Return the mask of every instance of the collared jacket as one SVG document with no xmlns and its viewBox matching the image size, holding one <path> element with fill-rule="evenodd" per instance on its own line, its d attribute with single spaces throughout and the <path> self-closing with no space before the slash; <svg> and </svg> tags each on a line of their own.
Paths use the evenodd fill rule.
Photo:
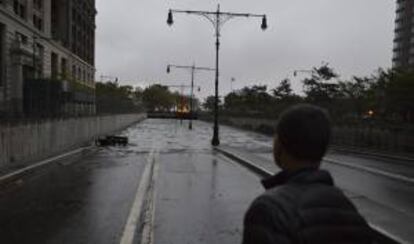
<svg viewBox="0 0 414 244">
<path fill-rule="evenodd" d="M 372 231 L 364 219 L 358 212 L 354 205 L 347 198 L 340 189 L 336 188 L 329 172 L 317 169 L 303 169 L 294 173 L 284 171 L 261 182 L 267 190 L 252 203 L 245 216 L 244 221 L 243 244 L 319 244 L 372 243 Z"/>
</svg>

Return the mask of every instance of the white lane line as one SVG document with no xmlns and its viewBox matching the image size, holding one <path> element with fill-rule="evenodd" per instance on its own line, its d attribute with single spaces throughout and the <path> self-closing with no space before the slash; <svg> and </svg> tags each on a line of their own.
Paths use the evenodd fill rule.
<svg viewBox="0 0 414 244">
<path fill-rule="evenodd" d="M 148 156 L 147 163 L 143 172 L 141 178 L 135 197 L 135 199 L 131 208 L 127 222 L 124 228 L 123 234 L 121 239 L 120 244 L 133 244 L 134 238 L 141 213 L 145 200 L 145 196 L 149 186 L 154 163 L 154 148 Z"/>
<path fill-rule="evenodd" d="M 353 164 L 346 163 L 335 160 L 328 158 L 324 158 L 323 161 L 330 163 L 339 165 L 344 166 L 350 168 L 354 168 L 363 170 L 370 173 L 384 176 L 395 180 L 402 181 L 410 183 L 414 183 L 414 178 L 407 177 L 402 175 L 392 173 L 381 170 L 376 169 L 364 166 Z"/>
<path fill-rule="evenodd" d="M 92 147 L 83 147 L 85 148 L 80 148 L 63 154 L 47 159 L 32 165 L 26 167 L 15 171 L 9 174 L 4 175 L 0 177 L 0 182 L 5 181 L 14 177 L 18 177 L 18 176 L 36 168 L 40 167 L 53 162 L 64 158 L 78 153 Z"/>
<path fill-rule="evenodd" d="M 141 244 L 153 244 L 155 240 L 154 239 L 155 214 L 156 199 L 157 193 L 157 182 L 159 171 L 159 159 L 158 161 L 159 152 L 157 152 L 155 160 L 155 164 L 154 164 L 152 181 L 151 188 L 152 193 L 151 196 L 151 200 L 148 207 L 147 219 L 144 225 L 141 237 Z"/>
</svg>

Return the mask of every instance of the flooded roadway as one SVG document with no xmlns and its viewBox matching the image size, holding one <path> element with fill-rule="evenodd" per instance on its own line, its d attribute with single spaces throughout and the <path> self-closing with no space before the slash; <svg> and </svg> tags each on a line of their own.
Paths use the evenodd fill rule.
<svg viewBox="0 0 414 244">
<path fill-rule="evenodd" d="M 239 243 L 241 239 L 241 231 L 243 214 L 252 199 L 262 191 L 257 177 L 238 165 L 215 153 L 210 145 L 211 135 L 210 125 L 202 122 L 194 122 L 194 130 L 189 132 L 187 122 L 182 123 L 176 120 L 146 120 L 121 133 L 129 137 L 130 146 L 101 148 L 98 152 L 71 164 L 58 164 L 50 169 L 16 181 L 13 187 L 2 190 L 0 197 L 0 243 L 100 243 L 120 243 L 132 208 L 145 166 L 151 157 L 156 160 L 159 168 L 155 186 L 154 216 L 151 224 L 155 243 Z M 141 226 L 136 227 L 137 234 L 141 230 Z M 141 241 L 135 236 L 134 243 Z"/>
<path fill-rule="evenodd" d="M 241 239 L 243 215 L 251 201 L 263 191 L 256 175 L 218 153 L 211 148 L 212 125 L 195 120 L 193 131 L 188 130 L 188 121 L 148 119 L 130 128 L 121 133 L 129 137 L 130 144 L 125 147 L 115 147 L 101 148 L 95 153 L 73 163 L 62 163 L 34 175 L 17 180 L 13 186 L 0 191 L 0 243 L 143 243 L 240 243 Z M 412 215 L 412 194 L 407 196 L 406 192 L 412 192 L 412 185 L 401 187 L 388 179 L 383 180 L 367 173 L 343 168 L 336 165 L 328 165 L 340 185 L 355 199 L 366 199 L 364 195 L 371 196 L 385 205 L 400 204 L 403 215 Z M 223 126 L 220 131 L 222 144 L 258 158 L 267 159 L 262 161 L 269 170 L 277 171 L 270 158 L 271 138 L 254 133 L 242 131 Z M 342 160 L 346 156 L 331 154 L 328 156 Z M 353 160 L 359 163 L 359 158 L 347 155 Z M 146 195 L 140 195 L 142 188 Z M 149 184 L 143 188 L 143 182 Z"/>
</svg>

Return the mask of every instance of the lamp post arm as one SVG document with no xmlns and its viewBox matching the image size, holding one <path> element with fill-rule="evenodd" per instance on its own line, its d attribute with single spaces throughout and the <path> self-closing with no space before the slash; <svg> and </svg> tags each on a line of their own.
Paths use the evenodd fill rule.
<svg viewBox="0 0 414 244">
<path fill-rule="evenodd" d="M 189 66 L 177 65 L 167 65 L 172 68 L 183 69 L 191 69 L 192 67 L 193 66 Z"/>
<path fill-rule="evenodd" d="M 216 16 L 218 12 L 218 14 L 223 16 L 224 15 L 238 17 L 262 17 L 266 16 L 263 14 L 259 14 L 243 13 L 224 12 L 208 11 L 201 11 L 187 10 L 183 10 L 171 9 L 171 12 L 180 13 L 192 14 L 205 15 L 211 15 Z"/>
<path fill-rule="evenodd" d="M 217 11 L 205 11 L 185 10 L 171 9 L 170 12 L 173 13 L 178 13 L 193 14 L 201 16 L 206 18 L 213 26 L 216 32 L 216 36 L 220 36 L 220 30 L 223 25 L 229 20 L 235 17 L 257 17 L 264 18 L 267 16 L 263 14 L 261 14 L 241 13 L 225 12 L 221 12 L 219 8 L 218 7 Z"/>
<path fill-rule="evenodd" d="M 210 71 L 214 71 L 217 70 L 213 68 L 201 67 L 196 67 L 193 69 L 198 70 Z"/>
<path fill-rule="evenodd" d="M 168 66 L 171 68 L 184 69 L 192 69 L 196 70 L 211 71 L 215 71 L 215 69 L 206 67 L 189 66 L 181 65 L 169 65 L 171 64 L 167 65 Z"/>
</svg>

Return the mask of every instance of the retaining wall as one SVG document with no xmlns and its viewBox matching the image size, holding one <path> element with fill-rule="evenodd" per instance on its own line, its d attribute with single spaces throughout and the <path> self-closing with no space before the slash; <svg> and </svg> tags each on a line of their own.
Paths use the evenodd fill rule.
<svg viewBox="0 0 414 244">
<path fill-rule="evenodd" d="M 55 155 L 73 148 L 78 147 L 89 142 L 98 136 L 117 131 L 146 118 L 146 114 L 127 114 L 123 115 L 115 115 L 77 118 L 50 120 L 13 125 L 7 124 L 0 124 L 0 167 L 8 165 L 33 161 Z"/>
<path fill-rule="evenodd" d="M 334 146 L 353 147 L 363 149 L 394 153 L 398 153 L 414 155 L 414 128 L 410 127 L 402 128 L 390 126 L 380 126 L 373 124 L 367 124 L 363 125 L 354 125 L 344 126 L 334 125 L 332 132 L 332 143 Z M 273 135 L 273 130 L 277 120 L 265 119 L 230 117 L 222 116 L 220 119 L 220 123 L 245 129 L 264 133 L 269 135 Z M 202 119 L 211 121 L 211 117 L 204 116 Z"/>
</svg>

